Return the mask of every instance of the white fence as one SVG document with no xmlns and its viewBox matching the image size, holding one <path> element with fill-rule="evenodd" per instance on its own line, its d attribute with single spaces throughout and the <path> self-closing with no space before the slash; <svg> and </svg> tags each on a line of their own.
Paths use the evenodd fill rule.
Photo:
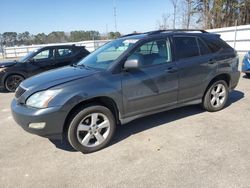
<svg viewBox="0 0 250 188">
<path fill-rule="evenodd" d="M 229 45 L 236 49 L 239 53 L 244 53 L 248 51 L 250 51 L 250 25 L 245 25 L 243 26 L 231 27 L 215 29 L 207 30 L 208 32 L 220 34 L 222 39 L 226 41 Z"/>
<path fill-rule="evenodd" d="M 250 25 L 245 25 L 243 26 L 231 27 L 215 29 L 207 30 L 208 32 L 220 34 L 222 39 L 224 40 L 230 45 L 238 51 L 238 52 L 243 53 L 250 51 Z M 37 49 L 45 46 L 58 45 L 71 45 L 73 44 L 81 46 L 85 46 L 87 50 L 91 52 L 95 50 L 95 49 L 109 41 L 110 40 L 97 40 L 93 41 L 84 41 L 73 43 L 58 43 L 54 44 L 34 45 L 18 47 L 8 47 L 4 48 L 3 52 L 0 57 L 7 58 L 16 58 L 24 56 L 28 53 Z"/>
<path fill-rule="evenodd" d="M 26 54 L 35 50 L 39 48 L 47 46 L 60 45 L 72 45 L 74 44 L 78 46 L 85 46 L 87 50 L 88 50 L 91 52 L 95 50 L 96 49 L 109 41 L 110 40 L 95 40 L 91 41 L 84 41 L 72 43 L 59 43 L 51 44 L 35 45 L 16 47 L 8 47 L 4 48 L 2 56 L 5 58 L 16 58 L 25 56 Z"/>
</svg>

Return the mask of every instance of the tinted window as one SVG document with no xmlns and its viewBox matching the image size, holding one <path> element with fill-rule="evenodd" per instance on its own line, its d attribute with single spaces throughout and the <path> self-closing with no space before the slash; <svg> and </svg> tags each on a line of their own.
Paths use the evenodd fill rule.
<svg viewBox="0 0 250 188">
<path fill-rule="evenodd" d="M 197 43 L 197 41 L 195 37 L 174 37 L 174 42 L 177 58 L 178 59 L 188 58 L 196 56 L 199 56 L 199 49 Z"/>
<path fill-rule="evenodd" d="M 128 59 L 138 58 L 140 61 L 140 66 L 147 66 L 165 63 L 171 62 L 171 52 L 169 40 L 156 40 L 158 41 L 154 41 L 148 42 L 139 47 Z"/>
<path fill-rule="evenodd" d="M 204 38 L 205 41 L 212 52 L 216 52 L 222 49 L 229 49 L 231 48 L 228 44 L 218 37 L 208 37 Z"/>
<path fill-rule="evenodd" d="M 56 51 L 58 51 L 58 56 L 59 58 L 70 57 L 73 53 L 71 49 L 67 48 L 61 48 L 60 50 L 60 48 Z"/>
<path fill-rule="evenodd" d="M 210 52 L 210 51 L 207 45 L 200 39 L 198 39 L 198 42 L 201 55 L 209 54 Z"/>
</svg>

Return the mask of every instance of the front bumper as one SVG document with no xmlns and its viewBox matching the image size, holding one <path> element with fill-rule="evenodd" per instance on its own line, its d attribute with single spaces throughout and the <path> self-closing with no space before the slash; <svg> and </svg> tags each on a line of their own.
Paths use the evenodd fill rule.
<svg viewBox="0 0 250 188">
<path fill-rule="evenodd" d="M 13 116 L 15 121 L 26 131 L 30 133 L 38 135 L 44 137 L 54 139 L 61 139 L 62 137 L 63 132 L 63 128 L 67 114 L 66 112 L 61 109 L 61 107 L 53 107 L 44 109 L 40 109 L 30 108 L 23 105 L 18 104 L 15 98 L 12 102 L 11 106 L 12 114 Z M 29 127 L 30 123 L 41 123 L 41 122 L 45 123 L 45 127 L 41 129 L 37 129 L 31 128 Z"/>
<path fill-rule="evenodd" d="M 4 87 L 4 82 L 3 84 L 4 80 L 4 77 L 5 73 L 1 72 L 0 73 L 0 87 Z"/>
</svg>

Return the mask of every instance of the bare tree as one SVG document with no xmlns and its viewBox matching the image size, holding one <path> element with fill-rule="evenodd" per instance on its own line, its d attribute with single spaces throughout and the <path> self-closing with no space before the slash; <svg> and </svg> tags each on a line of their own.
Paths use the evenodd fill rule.
<svg viewBox="0 0 250 188">
<path fill-rule="evenodd" d="M 158 20 L 157 23 L 157 29 L 164 30 L 164 29 L 168 29 L 169 27 L 168 23 L 169 19 L 170 16 L 165 14 L 163 14 L 161 20 Z"/>
<path fill-rule="evenodd" d="M 168 0 L 172 3 L 174 11 L 173 14 L 173 29 L 177 28 L 176 27 L 176 18 L 177 10 L 178 0 Z"/>
<path fill-rule="evenodd" d="M 189 29 L 191 23 L 191 19 L 194 13 L 193 6 L 193 2 L 194 4 L 193 0 L 183 0 L 183 16 L 182 20 L 183 28 L 188 29 Z"/>
</svg>

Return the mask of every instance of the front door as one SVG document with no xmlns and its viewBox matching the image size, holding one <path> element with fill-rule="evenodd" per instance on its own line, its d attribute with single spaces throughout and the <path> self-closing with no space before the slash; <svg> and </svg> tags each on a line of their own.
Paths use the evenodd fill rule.
<svg viewBox="0 0 250 188">
<path fill-rule="evenodd" d="M 140 114 L 155 110 L 169 106 L 175 105 L 177 103 L 178 85 L 178 73 L 177 68 L 174 62 L 172 62 L 170 44 L 168 39 L 157 40 L 148 42 L 139 47 L 128 59 L 136 58 L 140 60 L 140 65 L 139 69 L 126 71 L 123 72 L 122 81 L 123 102 L 124 106 L 125 116 L 131 116 Z"/>
<path fill-rule="evenodd" d="M 35 75 L 37 74 L 51 69 L 54 62 L 54 50 L 52 49 L 45 49 L 43 50 L 38 52 L 32 59 L 29 63 L 29 65 L 27 65 L 29 76 Z"/>
</svg>

